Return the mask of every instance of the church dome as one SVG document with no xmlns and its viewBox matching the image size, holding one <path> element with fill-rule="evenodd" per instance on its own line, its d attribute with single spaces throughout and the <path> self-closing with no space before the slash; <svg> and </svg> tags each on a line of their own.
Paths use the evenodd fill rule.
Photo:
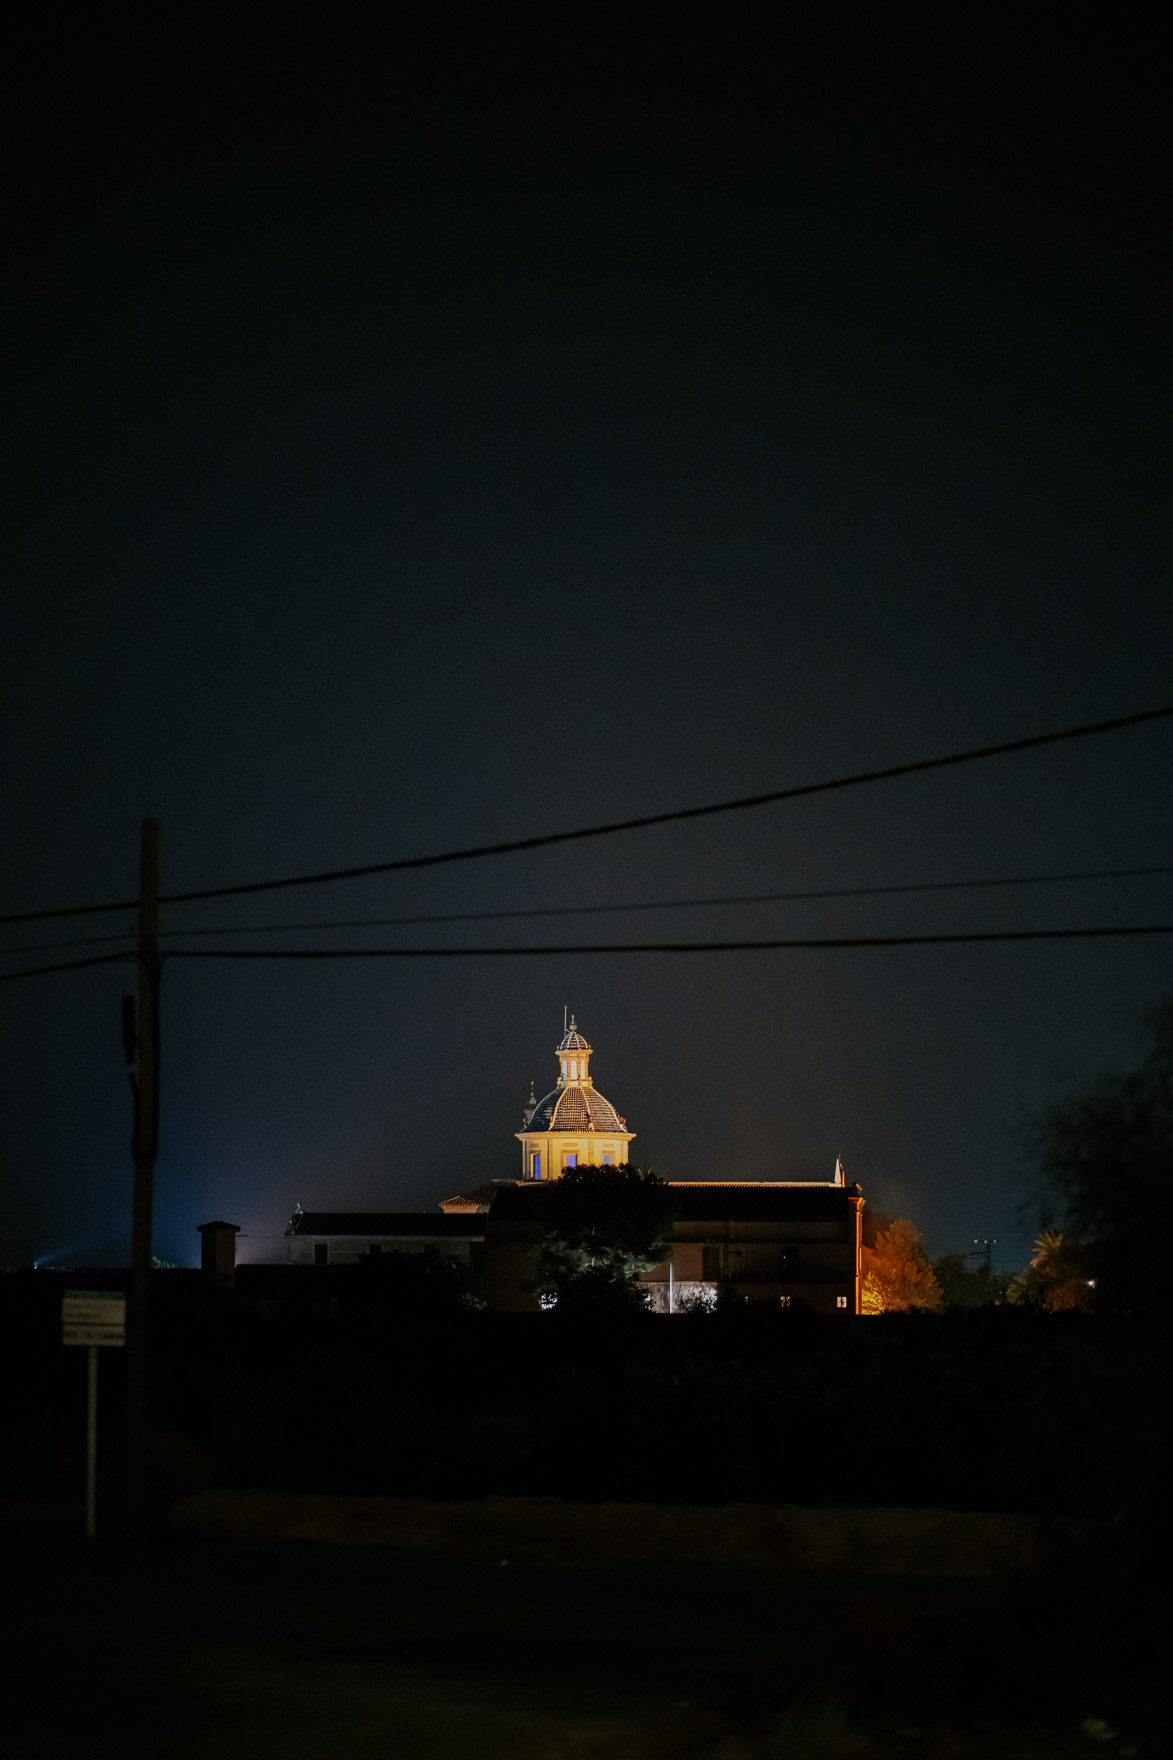
<svg viewBox="0 0 1173 1760">
<path fill-rule="evenodd" d="M 523 1144 L 525 1178 L 555 1178 L 569 1166 L 627 1161 L 627 1144 L 634 1135 L 611 1102 L 596 1090 L 589 1069 L 594 1050 L 572 1016 L 555 1051 L 560 1073 L 555 1087 L 539 1101 L 534 1098 L 533 1086 L 525 1107 L 523 1130 L 517 1133 Z M 561 1143 L 539 1143 L 542 1138 L 562 1139 Z"/>
<path fill-rule="evenodd" d="M 546 1132 L 579 1132 L 591 1129 L 613 1133 L 625 1131 L 626 1127 L 611 1104 L 592 1085 L 561 1085 L 538 1102 L 525 1127 L 527 1133 Z"/>
</svg>

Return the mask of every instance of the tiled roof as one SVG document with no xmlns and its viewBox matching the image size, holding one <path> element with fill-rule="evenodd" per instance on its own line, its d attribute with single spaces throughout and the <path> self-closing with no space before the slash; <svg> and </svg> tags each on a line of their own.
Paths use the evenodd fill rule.
<svg viewBox="0 0 1173 1760">
<path fill-rule="evenodd" d="M 680 1223 L 767 1222 L 780 1224 L 837 1221 L 853 1229 L 851 1197 L 859 1188 L 786 1186 L 780 1183 L 759 1185 L 672 1182 L 666 1200 Z M 539 1184 L 525 1182 L 501 1191 L 490 1214 L 490 1223 L 539 1219 L 545 1192 L 553 1189 L 554 1182 Z"/>
<path fill-rule="evenodd" d="M 480 1235 L 481 1225 L 468 1214 L 438 1215 L 433 1211 L 424 1213 L 392 1213 L 360 1212 L 356 1213 L 302 1212 L 294 1216 L 286 1235 L 319 1236 L 327 1235 L 378 1238 L 398 1237 L 419 1238 L 463 1237 L 470 1234 Z"/>
<path fill-rule="evenodd" d="M 558 1052 L 590 1052 L 592 1048 L 587 1040 L 573 1025 L 562 1040 L 557 1048 Z"/>
<path fill-rule="evenodd" d="M 447 1214 L 487 1211 L 501 1185 L 517 1183 L 513 1181 L 493 1180 L 481 1184 L 468 1191 L 440 1201 L 439 1208 Z"/>
<path fill-rule="evenodd" d="M 554 1091 L 539 1101 L 525 1129 L 528 1133 L 549 1131 L 566 1132 L 586 1131 L 592 1122 L 596 1131 L 621 1132 L 626 1129 L 611 1103 L 593 1088 L 571 1085 Z"/>
<path fill-rule="evenodd" d="M 787 1185 L 780 1182 L 757 1185 L 717 1182 L 671 1182 L 671 1201 L 681 1222 L 728 1218 L 732 1220 L 812 1220 L 838 1218 L 851 1215 L 850 1194 L 858 1195 L 858 1187 Z"/>
</svg>

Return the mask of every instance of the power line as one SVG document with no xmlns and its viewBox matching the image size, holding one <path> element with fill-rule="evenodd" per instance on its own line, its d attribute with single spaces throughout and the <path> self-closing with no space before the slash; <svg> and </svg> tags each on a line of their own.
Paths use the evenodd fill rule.
<svg viewBox="0 0 1173 1760">
<path fill-rule="evenodd" d="M 1047 745 L 1107 733 L 1173 716 L 1173 704 L 1143 712 L 951 754 L 746 797 L 559 832 L 380 863 L 277 879 L 164 895 L 160 903 L 181 903 L 353 879 L 502 855 L 741 810 L 1009 754 Z M 60 908 L 0 917 L 0 925 L 137 908 L 137 899 L 102 904 Z"/>
<path fill-rule="evenodd" d="M 314 930 L 340 930 L 371 927 L 393 927 L 636 912 L 641 911 L 738 906 L 778 902 L 826 900 L 1024 886 L 1118 878 L 1165 876 L 1173 873 L 1173 864 L 1146 867 L 1075 871 L 1061 873 L 842 888 L 800 890 L 693 898 L 559 906 L 487 911 L 320 920 L 295 923 L 226 925 L 161 931 L 162 937 L 201 937 L 224 934 L 268 934 Z M 127 933 L 2 948 L 0 956 L 59 950 L 74 947 L 133 941 L 133 934 Z"/>
<path fill-rule="evenodd" d="M 1153 925 L 1096 927 L 897 936 L 766 939 L 719 942 L 554 945 L 448 948 L 284 949 L 170 949 L 160 957 L 167 960 L 324 960 L 382 958 L 403 959 L 645 954 L 695 954 L 796 949 L 839 949 L 1149 936 L 1173 934 L 1173 925 Z M 1 982 L 132 960 L 133 956 L 121 953 L 0 974 Z"/>
<path fill-rule="evenodd" d="M 15 981 L 19 979 L 61 972 L 65 972 L 115 963 L 133 961 L 134 956 L 127 952 L 93 957 L 40 967 L 22 969 L 17 971 L 0 974 L 0 982 Z"/>
<path fill-rule="evenodd" d="M 35 952 L 57 951 L 78 947 L 101 945 L 117 943 L 134 944 L 137 938 L 132 931 L 115 935 L 105 935 L 74 938 L 48 943 L 31 943 L 0 948 L 0 957 Z M 185 931 L 189 933 L 202 933 L 205 931 Z M 226 929 L 224 933 L 233 933 L 232 929 Z"/>
<path fill-rule="evenodd" d="M 168 959 L 286 960 L 322 960 L 364 958 L 443 958 L 610 954 L 691 954 L 809 948 L 816 949 L 884 947 L 1163 935 L 1173 933 L 1173 924 L 895 936 L 798 938 L 705 942 L 555 945 L 449 948 L 332 949 L 172 949 L 164 956 Z"/>
<path fill-rule="evenodd" d="M 164 931 L 173 935 L 210 935 L 218 933 L 278 933 L 282 931 L 384 927 L 635 912 L 640 911 L 739 906 L 771 902 L 806 901 L 1039 884 L 1055 882 L 1172 874 L 1173 865 L 1148 868 L 1094 871 L 1080 873 L 844 888 L 803 890 L 684 899 L 657 900 L 489 911 L 324 921 L 256 927 L 242 925 L 225 928 Z"/>
</svg>

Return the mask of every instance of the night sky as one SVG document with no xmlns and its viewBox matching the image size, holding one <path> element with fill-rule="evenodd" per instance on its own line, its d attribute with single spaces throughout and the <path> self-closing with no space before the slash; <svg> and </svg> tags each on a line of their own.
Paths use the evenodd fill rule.
<svg viewBox="0 0 1173 1760">
<path fill-rule="evenodd" d="M 864 42 L 827 11 L 824 37 L 636 40 L 596 25 L 539 40 L 498 19 L 491 37 L 361 38 L 354 22 L 257 10 L 249 42 L 199 22 L 151 39 L 84 8 L 10 44 L 7 143 L 0 912 L 132 896 L 141 816 L 161 818 L 165 892 L 368 863 L 743 795 L 1145 709 L 1172 700 L 1166 97 L 1136 14 L 1043 39 L 884 33 Z M 242 1224 L 241 1259 L 277 1258 L 291 1208 L 424 1208 L 472 1181 L 516 1172 L 523 1099 L 550 1086 L 565 1003 L 597 1048 L 591 1073 L 637 1134 L 631 1154 L 672 1178 L 827 1178 L 839 1154 L 873 1206 L 912 1217 L 936 1252 L 992 1234 L 1007 1265 L 1026 1253 L 1021 1123 L 1062 1081 L 1135 1056 L 1140 1016 L 1170 985 L 1167 940 L 892 950 L 299 965 L 172 962 L 166 970 L 157 1252 L 191 1264 L 207 1218 Z M 519 857 L 168 910 L 170 930 L 951 880 L 1170 863 L 1169 722 L 987 764 Z M 2 987 L 2 1261 L 121 1264 L 128 1254 L 130 1113 L 117 1010 L 134 974 L 111 966 Z M 1169 877 L 1005 890 L 274 936 L 275 945 L 455 945 L 914 932 L 1171 921 Z M 5 949 L 128 930 L 126 913 L 4 930 Z"/>
</svg>

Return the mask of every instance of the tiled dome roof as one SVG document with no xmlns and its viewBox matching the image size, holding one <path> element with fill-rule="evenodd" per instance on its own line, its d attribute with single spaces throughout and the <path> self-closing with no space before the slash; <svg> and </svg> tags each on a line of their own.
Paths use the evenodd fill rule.
<svg viewBox="0 0 1173 1760">
<path fill-rule="evenodd" d="M 621 1132 L 626 1129 L 610 1102 L 592 1087 L 572 1086 L 557 1089 L 539 1101 L 525 1128 L 526 1132 L 573 1132 L 586 1131 L 592 1123 L 596 1131 Z"/>
<path fill-rule="evenodd" d="M 590 1052 L 592 1048 L 589 1043 L 577 1028 L 572 1017 L 570 1028 L 556 1049 L 558 1053 L 567 1052 Z"/>
</svg>

